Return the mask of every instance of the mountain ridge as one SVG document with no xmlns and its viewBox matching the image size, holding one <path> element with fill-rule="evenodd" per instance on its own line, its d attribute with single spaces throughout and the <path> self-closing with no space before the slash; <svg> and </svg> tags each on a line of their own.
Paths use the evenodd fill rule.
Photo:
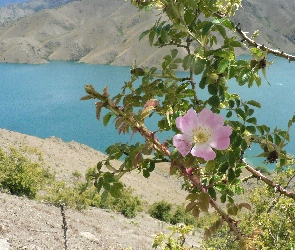
<svg viewBox="0 0 295 250">
<path fill-rule="evenodd" d="M 139 65 L 147 66 L 152 64 L 159 65 L 164 55 L 168 53 L 171 48 L 167 47 L 160 50 L 149 46 L 147 38 L 139 42 L 138 37 L 143 31 L 152 27 L 157 18 L 155 12 L 140 12 L 128 3 L 121 0 L 112 0 L 108 1 L 98 0 L 56 0 L 59 4 L 58 8 L 42 9 L 38 11 L 7 22 L 0 27 L 0 62 L 32 63 L 45 63 L 51 60 L 73 60 L 85 63 L 118 65 L 122 66 L 131 65 L 136 61 Z M 258 3 L 253 0 L 243 0 L 244 5 L 233 19 L 235 23 L 240 22 L 243 30 L 248 31 L 250 35 L 257 29 L 262 30 L 256 41 L 276 49 L 281 48 L 286 52 L 291 53 L 295 51 L 295 46 L 294 42 L 295 34 L 295 19 L 292 14 L 295 10 L 295 4 L 291 0 L 272 2 L 262 1 Z M 43 3 L 49 0 L 31 0 L 26 6 L 30 6 Z M 0 13 L 1 18 L 5 13 L 2 7 Z M 20 4 L 16 6 L 24 9 L 24 4 Z M 186 51 L 179 49 L 180 55 Z"/>
</svg>

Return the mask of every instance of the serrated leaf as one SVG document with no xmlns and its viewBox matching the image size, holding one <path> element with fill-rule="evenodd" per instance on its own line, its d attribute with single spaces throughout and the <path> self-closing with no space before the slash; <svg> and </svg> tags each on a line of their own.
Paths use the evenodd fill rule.
<svg viewBox="0 0 295 250">
<path fill-rule="evenodd" d="M 219 172 L 223 173 L 227 173 L 226 172 L 229 167 L 229 163 L 227 162 L 225 162 L 220 165 Z"/>
<path fill-rule="evenodd" d="M 228 181 L 231 183 L 235 178 L 235 173 L 233 169 L 231 168 L 229 168 L 228 171 Z"/>
<path fill-rule="evenodd" d="M 293 124 L 295 121 L 295 114 L 288 122 L 288 129 L 290 129 L 290 128 Z"/>
<path fill-rule="evenodd" d="M 219 97 L 215 95 L 216 96 L 211 96 L 208 100 L 208 104 L 212 106 L 213 107 L 218 107 L 220 103 Z"/>
<path fill-rule="evenodd" d="M 232 111 L 228 111 L 228 113 L 226 115 L 227 118 L 230 118 L 232 115 Z"/>
<path fill-rule="evenodd" d="M 207 34 L 210 30 L 211 28 L 214 24 L 212 22 L 210 22 L 206 23 L 206 24 L 202 30 L 202 36 L 208 35 Z"/>
<path fill-rule="evenodd" d="M 186 207 L 185 211 L 188 212 L 192 210 L 197 204 L 196 202 L 190 202 Z"/>
<path fill-rule="evenodd" d="M 202 59 L 197 59 L 196 62 L 195 61 L 193 68 L 194 66 L 194 74 L 196 75 L 201 74 L 204 70 L 206 62 L 206 60 Z"/>
<path fill-rule="evenodd" d="M 249 133 L 254 134 L 256 133 L 256 127 L 254 126 L 246 126 L 246 129 Z"/>
<path fill-rule="evenodd" d="M 246 115 L 244 111 L 240 108 L 237 108 L 235 111 L 238 116 L 244 120 L 246 119 Z"/>
<path fill-rule="evenodd" d="M 110 190 L 110 194 L 115 198 L 120 198 L 122 196 L 121 189 L 120 189 L 113 185 Z"/>
<path fill-rule="evenodd" d="M 221 202 L 224 203 L 226 202 L 226 198 L 227 198 L 226 194 L 222 194 L 220 198 Z"/>
<path fill-rule="evenodd" d="M 233 108 L 235 104 L 236 103 L 232 100 L 229 100 L 228 104 L 229 106 L 229 108 Z"/>
<path fill-rule="evenodd" d="M 229 215 L 231 215 L 236 216 L 238 212 L 238 207 L 234 204 L 230 204 L 230 207 L 229 205 L 227 210 Z"/>
<path fill-rule="evenodd" d="M 186 198 L 186 200 L 189 200 L 193 202 L 194 201 L 198 198 L 198 194 L 196 193 L 190 193 Z"/>
<path fill-rule="evenodd" d="M 246 104 L 251 105 L 257 107 L 257 108 L 261 108 L 261 104 L 258 102 L 254 100 L 251 100 L 246 102 L 248 103 Z"/>
<path fill-rule="evenodd" d="M 229 64 L 229 61 L 227 59 L 223 59 L 219 62 L 218 67 L 218 71 L 219 73 L 223 73 L 225 71 Z"/>
<path fill-rule="evenodd" d="M 223 26 L 224 26 L 232 30 L 235 30 L 235 26 L 233 22 L 228 19 L 223 19 L 221 22 Z"/>
<path fill-rule="evenodd" d="M 208 90 L 209 94 L 213 95 L 217 95 L 218 91 L 218 90 L 215 84 L 209 84 L 208 86 Z"/>
<path fill-rule="evenodd" d="M 224 38 L 226 38 L 226 31 L 224 27 L 220 25 L 217 25 L 215 26 L 219 32 L 222 36 Z"/>
<path fill-rule="evenodd" d="M 256 117 L 252 117 L 248 119 L 247 118 L 246 122 L 254 124 L 257 124 L 257 120 Z"/>
<path fill-rule="evenodd" d="M 212 186 L 208 188 L 208 193 L 215 201 L 216 199 L 216 191 L 215 190 Z"/>
<path fill-rule="evenodd" d="M 206 212 L 208 212 L 209 207 L 210 197 L 208 193 L 206 193 L 202 192 L 202 194 L 201 192 L 198 199 L 198 203 L 197 203 L 199 208 L 203 211 Z"/>
<path fill-rule="evenodd" d="M 171 56 L 173 59 L 177 56 L 178 52 L 178 50 L 177 49 L 173 49 L 172 51 L 171 49 Z"/>
<path fill-rule="evenodd" d="M 106 182 L 103 182 L 103 187 L 106 191 L 110 191 L 111 187 L 110 183 Z"/>
<path fill-rule="evenodd" d="M 200 212 L 200 210 L 198 206 L 195 206 L 192 210 L 191 212 L 192 214 L 195 218 L 199 218 Z"/>
<path fill-rule="evenodd" d="M 94 183 L 95 186 L 98 193 L 100 192 L 103 185 L 103 178 L 101 177 L 100 176 L 99 180 Z"/>
</svg>

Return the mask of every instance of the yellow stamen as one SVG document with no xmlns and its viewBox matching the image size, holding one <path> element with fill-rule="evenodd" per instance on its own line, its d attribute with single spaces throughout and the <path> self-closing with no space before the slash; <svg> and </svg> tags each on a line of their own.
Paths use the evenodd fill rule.
<svg viewBox="0 0 295 250">
<path fill-rule="evenodd" d="M 194 141 L 198 143 L 203 144 L 207 142 L 211 137 L 211 132 L 210 128 L 204 127 L 205 126 L 200 126 L 198 127 L 192 131 L 194 135 L 193 136 Z"/>
</svg>

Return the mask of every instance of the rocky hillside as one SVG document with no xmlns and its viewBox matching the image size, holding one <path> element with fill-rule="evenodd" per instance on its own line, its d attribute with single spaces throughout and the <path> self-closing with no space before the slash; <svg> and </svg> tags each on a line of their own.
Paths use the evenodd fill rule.
<svg viewBox="0 0 295 250">
<path fill-rule="evenodd" d="M 138 12 L 128 1 L 118 0 L 82 0 L 78 1 L 60 0 L 31 0 L 30 2 L 0 9 L 0 17 L 7 22 L 0 28 L 0 61 L 5 62 L 34 63 L 44 63 L 50 60 L 75 60 L 88 63 L 123 65 L 132 65 L 136 59 L 137 64 L 146 65 L 158 63 L 166 52 L 150 47 L 146 38 L 139 43 L 138 36 L 145 30 L 151 27 L 156 19 L 155 13 Z M 250 34 L 259 29 L 261 35 L 257 41 L 276 48 L 280 48 L 289 53 L 295 52 L 294 32 L 295 19 L 294 15 L 295 5 L 293 0 L 284 0 L 275 1 L 263 0 L 259 1 L 251 0 L 243 0 L 243 6 L 233 21 L 241 23 L 241 27 Z M 10 15 L 12 20 L 8 22 L 5 18 Z M 61 7 L 53 9 L 56 5 Z M 16 14 L 11 15 L 11 11 Z"/>
<path fill-rule="evenodd" d="M 32 1 L 27 1 L 23 3 L 13 4 L 4 4 L 8 6 L 5 6 L 0 9 L 0 24 L 4 25 L 8 23 L 10 21 L 18 19 L 32 14 L 40 11 L 44 9 L 50 9 L 59 7 L 75 0 L 30 0 Z"/>
</svg>

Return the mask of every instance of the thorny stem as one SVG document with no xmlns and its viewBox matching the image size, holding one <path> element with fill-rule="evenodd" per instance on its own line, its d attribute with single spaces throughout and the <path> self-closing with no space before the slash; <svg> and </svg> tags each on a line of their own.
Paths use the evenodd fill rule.
<svg viewBox="0 0 295 250">
<path fill-rule="evenodd" d="M 209 202 L 210 204 L 222 218 L 225 222 L 226 221 L 230 228 L 241 242 L 245 239 L 237 226 L 237 222 L 228 215 L 217 203 L 210 195 L 210 200 Z M 181 166 L 181 168 L 182 174 L 186 176 L 191 182 L 194 186 L 198 188 L 200 192 L 204 193 L 208 193 L 207 191 L 202 184 L 199 178 L 197 178 L 196 174 L 190 173 L 192 174 L 189 174 L 184 166 Z"/>
<path fill-rule="evenodd" d="M 286 196 L 295 200 L 295 193 L 289 191 L 285 188 L 269 179 L 261 173 L 253 168 L 243 159 L 242 161 L 245 165 L 247 170 L 252 173 L 253 177 L 254 176 L 265 183 L 269 186 L 274 188 L 274 190 Z"/>
<path fill-rule="evenodd" d="M 268 209 L 267 212 L 269 213 L 275 205 L 276 205 L 280 198 L 282 194 L 281 192 L 276 200 L 275 198 L 272 203 Z M 284 188 L 285 189 L 286 189 L 292 180 L 295 176 L 294 174 L 289 180 Z"/>
<path fill-rule="evenodd" d="M 253 46 L 262 49 L 260 50 L 266 51 L 269 53 L 270 53 L 279 57 L 285 58 L 289 60 L 289 62 L 291 61 L 295 61 L 295 56 L 285 53 L 282 51 L 272 49 L 267 47 L 263 44 L 262 45 L 258 43 L 254 40 L 248 37 L 245 32 L 242 31 L 240 27 L 240 23 L 238 23 L 235 28 L 237 32 L 243 39 L 243 41 L 245 41 L 249 44 Z"/>
</svg>

